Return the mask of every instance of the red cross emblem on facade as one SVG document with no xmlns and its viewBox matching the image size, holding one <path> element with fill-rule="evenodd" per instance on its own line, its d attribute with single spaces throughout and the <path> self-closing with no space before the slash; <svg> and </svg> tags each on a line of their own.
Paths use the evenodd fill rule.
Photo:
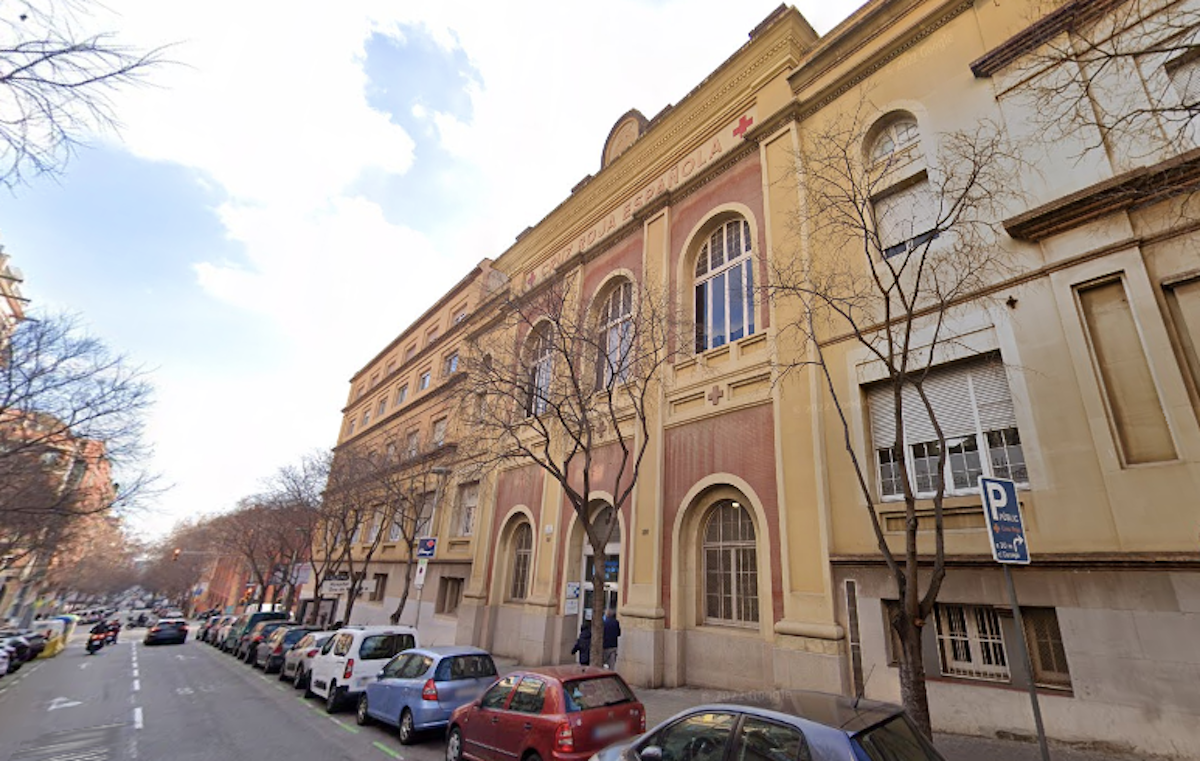
<svg viewBox="0 0 1200 761">
<path fill-rule="evenodd" d="M 750 126 L 753 125 L 754 120 L 751 117 L 743 116 L 739 119 L 739 124 L 733 131 L 733 135 L 736 137 L 742 137 Z"/>
</svg>

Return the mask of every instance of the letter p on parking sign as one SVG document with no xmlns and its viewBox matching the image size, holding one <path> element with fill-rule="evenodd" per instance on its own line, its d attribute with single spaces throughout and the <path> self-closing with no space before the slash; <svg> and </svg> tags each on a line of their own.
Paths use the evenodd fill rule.
<svg viewBox="0 0 1200 761">
<path fill-rule="evenodd" d="M 1015 564 L 1030 564 L 1030 559 L 1015 483 L 1011 480 L 991 478 L 980 476 L 979 483 L 993 557 L 998 563 Z"/>
</svg>

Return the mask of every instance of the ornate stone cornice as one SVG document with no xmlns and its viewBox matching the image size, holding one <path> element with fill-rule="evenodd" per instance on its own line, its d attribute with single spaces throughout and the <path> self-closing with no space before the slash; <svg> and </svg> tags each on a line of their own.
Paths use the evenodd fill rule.
<svg viewBox="0 0 1200 761">
<path fill-rule="evenodd" d="M 1200 189 L 1200 149 L 1195 149 L 1154 165 L 1133 170 L 1093 185 L 1005 220 L 1003 224 L 1009 235 L 1015 239 L 1035 242 L 1110 214 Z"/>
<path fill-rule="evenodd" d="M 969 65 L 976 78 L 990 77 L 1017 59 L 1031 52 L 1060 34 L 1096 20 L 1127 0 L 1073 0 L 1029 26 Z"/>
<path fill-rule="evenodd" d="M 556 207 L 526 235 L 497 259 L 497 267 L 507 272 L 516 272 L 535 266 L 559 250 L 581 231 L 610 214 L 645 182 L 661 173 L 712 138 L 712 132 L 754 103 L 755 91 L 766 81 L 798 63 L 803 54 L 816 40 L 816 36 L 797 11 L 790 9 L 744 45 L 662 117 L 656 117 L 642 137 L 575 193 Z"/>
<path fill-rule="evenodd" d="M 917 22 L 910 31 L 876 52 L 826 86 L 806 98 L 800 98 L 801 118 L 806 118 L 829 104 L 926 39 L 954 19 L 974 6 L 973 0 L 950 0 Z M 798 98 L 802 91 L 871 41 L 875 40 L 889 27 L 904 22 L 907 12 L 898 14 L 887 20 L 885 28 L 856 44 L 847 39 L 846 46 L 854 46 L 848 51 L 835 42 L 788 78 Z M 827 56 L 833 57 L 828 65 L 821 67 L 819 61 Z M 810 66 L 817 67 L 809 72 Z"/>
</svg>

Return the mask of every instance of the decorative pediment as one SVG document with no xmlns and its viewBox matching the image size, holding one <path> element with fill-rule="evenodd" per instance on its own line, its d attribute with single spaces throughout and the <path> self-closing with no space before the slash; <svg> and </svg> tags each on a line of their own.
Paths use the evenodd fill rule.
<svg viewBox="0 0 1200 761">
<path fill-rule="evenodd" d="M 644 133 L 649 123 L 642 113 L 636 109 L 631 109 L 617 121 L 610 131 L 604 147 L 601 168 L 606 167 L 629 148 Z"/>
</svg>

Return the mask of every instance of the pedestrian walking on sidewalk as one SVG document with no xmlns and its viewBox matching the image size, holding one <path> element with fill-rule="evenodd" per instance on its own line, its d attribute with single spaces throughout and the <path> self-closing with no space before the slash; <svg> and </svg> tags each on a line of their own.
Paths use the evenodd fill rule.
<svg viewBox="0 0 1200 761">
<path fill-rule="evenodd" d="M 579 664 L 585 666 L 590 665 L 590 656 L 592 639 L 591 622 L 585 620 L 582 624 L 580 632 L 571 652 L 573 654 L 578 653 L 578 660 Z"/>
<path fill-rule="evenodd" d="M 615 671 L 618 657 L 618 646 L 621 633 L 620 625 L 614 608 L 608 608 L 605 614 L 603 622 L 603 649 L 604 667 Z"/>
</svg>

